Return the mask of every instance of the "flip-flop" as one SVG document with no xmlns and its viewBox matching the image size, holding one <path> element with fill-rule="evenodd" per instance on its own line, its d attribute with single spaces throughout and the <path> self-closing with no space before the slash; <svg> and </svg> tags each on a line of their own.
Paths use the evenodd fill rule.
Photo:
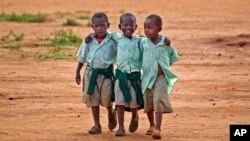
<svg viewBox="0 0 250 141">
<path fill-rule="evenodd" d="M 160 130 L 154 130 L 152 134 L 152 137 L 155 139 L 161 139 L 161 135 Z"/>
<path fill-rule="evenodd" d="M 146 135 L 152 135 L 153 132 L 155 127 L 154 126 L 150 126 L 146 132 Z"/>
<path fill-rule="evenodd" d="M 138 126 L 139 122 L 138 124 L 139 120 L 139 116 L 137 113 L 137 116 L 135 120 L 131 119 L 131 120 L 129 127 L 129 131 L 131 132 L 135 132 L 138 128 Z"/>
<path fill-rule="evenodd" d="M 89 134 L 99 134 L 103 131 L 101 131 L 101 126 L 95 125 L 89 130 Z"/>
<path fill-rule="evenodd" d="M 119 136 L 125 136 L 125 129 L 123 128 L 119 128 L 116 132 L 116 134 L 114 135 Z"/>
</svg>

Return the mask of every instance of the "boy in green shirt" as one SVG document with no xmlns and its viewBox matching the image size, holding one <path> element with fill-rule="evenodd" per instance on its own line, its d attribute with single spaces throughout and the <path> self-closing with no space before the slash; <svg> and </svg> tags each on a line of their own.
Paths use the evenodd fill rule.
<svg viewBox="0 0 250 141">
<path fill-rule="evenodd" d="M 168 113 L 172 112 L 172 107 L 168 95 L 171 93 L 173 85 L 177 81 L 178 77 L 171 71 L 170 66 L 173 63 L 178 60 L 178 56 L 177 52 L 173 46 L 166 47 L 164 43 L 164 37 L 158 34 L 162 29 L 162 21 L 160 16 L 152 14 L 145 19 L 144 26 L 144 32 L 147 37 L 141 41 L 141 46 L 143 54 L 142 69 L 143 73 L 142 74 L 142 90 L 144 94 L 144 112 L 147 113 L 148 119 L 150 123 L 150 126 L 146 133 L 148 135 L 152 135 L 152 137 L 156 139 L 160 139 L 161 137 L 160 130 L 161 132 L 162 113 Z M 154 119 L 154 113 L 155 115 L 155 122 Z"/>
<path fill-rule="evenodd" d="M 130 132 L 135 132 L 138 127 L 138 121 L 139 117 L 137 112 L 140 105 L 143 105 L 143 97 L 141 87 L 141 79 L 140 81 L 141 75 L 140 71 L 141 69 L 141 52 L 139 47 L 141 38 L 137 36 L 132 36 L 137 27 L 136 20 L 135 16 L 130 13 L 123 13 L 120 18 L 119 28 L 123 33 L 115 32 L 111 32 L 112 38 L 117 42 L 117 56 L 116 61 L 117 67 L 115 77 L 116 77 L 115 86 L 115 101 L 117 112 L 119 127 L 115 135 L 118 136 L 125 136 L 124 121 L 124 115 L 125 107 L 129 107 L 132 113 L 129 129 Z"/>
<path fill-rule="evenodd" d="M 89 130 L 89 134 L 97 134 L 101 133 L 100 117 L 99 115 L 100 109 L 99 105 L 107 108 L 108 114 L 108 121 L 109 119 L 108 127 L 111 131 L 116 127 L 117 123 L 116 119 L 116 115 L 112 107 L 111 97 L 113 89 L 112 85 L 114 76 L 113 71 L 113 64 L 116 58 L 116 46 L 113 40 L 107 32 L 109 26 L 108 17 L 103 13 L 95 13 L 92 18 L 92 28 L 96 35 L 92 37 L 93 39 L 89 44 L 85 44 L 85 42 L 83 42 L 79 49 L 77 54 L 79 62 L 76 71 L 75 80 L 78 85 L 80 84 L 81 80 L 80 72 L 83 65 L 86 61 L 87 65 L 83 80 L 83 98 L 82 96 L 83 103 L 85 103 L 87 107 L 91 107 L 93 117 L 95 125 Z"/>
</svg>

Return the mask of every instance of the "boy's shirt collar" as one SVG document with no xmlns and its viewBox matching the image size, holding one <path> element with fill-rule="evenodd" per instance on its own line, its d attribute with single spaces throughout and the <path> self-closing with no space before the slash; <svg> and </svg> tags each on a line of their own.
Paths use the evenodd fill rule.
<svg viewBox="0 0 250 141">
<path fill-rule="evenodd" d="M 110 34 L 108 31 L 105 37 L 101 43 L 98 43 L 98 42 L 95 37 L 95 33 L 93 33 L 89 36 L 91 36 L 93 40 L 91 40 L 97 44 L 101 45 L 108 41 L 111 37 L 110 38 Z"/>
<path fill-rule="evenodd" d="M 150 43 L 155 47 L 161 46 L 166 44 L 164 42 L 165 38 L 161 35 L 157 35 L 160 37 L 160 42 L 155 45 L 149 38 L 147 38 Z"/>
</svg>

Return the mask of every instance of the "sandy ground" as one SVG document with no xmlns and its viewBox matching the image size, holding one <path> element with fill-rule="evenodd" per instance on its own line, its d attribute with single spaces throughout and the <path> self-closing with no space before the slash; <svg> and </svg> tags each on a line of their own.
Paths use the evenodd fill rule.
<svg viewBox="0 0 250 141">
<path fill-rule="evenodd" d="M 137 18 L 139 26 L 136 33 L 143 33 L 143 20 L 148 14 L 155 13 L 161 15 L 164 21 L 162 34 L 168 36 L 180 54 L 180 61 L 173 66 L 173 70 L 178 74 L 180 78 L 171 96 L 171 100 L 174 108 L 174 113 L 164 115 L 162 127 L 162 140 L 177 141 L 229 141 L 229 124 L 250 124 L 250 15 L 250 0 L 244 0 L 179 0 L 169 1 L 159 0 L 153 4 L 150 0 L 143 1 L 139 0 L 97 0 L 93 1 L 69 0 L 38 0 L 34 1 L 26 0 L 0 0 L 0 10 L 8 13 L 12 12 L 19 13 L 42 13 L 53 14 L 57 12 L 68 13 L 74 13 L 78 11 L 89 11 L 93 13 L 99 11 L 105 11 L 110 18 L 111 25 L 110 30 L 117 30 L 118 16 L 123 12 L 134 12 Z M 134 140 L 152 140 L 151 136 L 146 136 L 145 132 L 149 126 L 146 115 L 141 110 L 138 130 L 134 133 L 127 132 L 127 137 L 115 137 L 113 132 L 108 132 L 106 110 L 101 108 L 101 118 L 103 133 L 98 135 L 89 135 L 88 130 L 93 124 L 91 113 L 80 100 L 81 94 L 81 87 L 75 84 L 74 78 L 77 61 L 58 61 L 54 60 L 40 61 L 33 57 L 22 58 L 14 51 L 0 47 L 0 141 L 11 140 L 87 140 L 103 141 Z M 52 31 L 59 28 L 63 28 L 61 19 L 43 23 L 28 23 L 0 22 L 0 35 L 8 34 L 9 30 L 25 34 L 24 44 L 20 49 L 25 52 L 31 53 L 41 50 L 46 50 L 44 46 L 33 47 L 29 44 L 37 43 L 36 37 L 47 35 Z M 83 37 L 93 30 L 88 27 L 84 26 L 70 27 L 75 33 Z M 127 129 L 130 121 L 130 113 L 125 114 L 126 121 L 125 125 Z"/>
</svg>

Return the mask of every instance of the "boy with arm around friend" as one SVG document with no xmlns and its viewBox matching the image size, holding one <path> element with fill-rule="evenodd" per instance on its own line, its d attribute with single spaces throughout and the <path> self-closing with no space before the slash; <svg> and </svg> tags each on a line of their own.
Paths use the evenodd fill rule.
<svg viewBox="0 0 250 141">
<path fill-rule="evenodd" d="M 144 94 L 144 111 L 147 115 L 150 125 L 150 126 L 146 133 L 148 135 L 152 135 L 153 138 L 158 139 L 162 138 L 160 133 L 161 131 L 162 113 L 172 113 L 172 107 L 170 102 L 169 95 L 171 92 L 174 84 L 178 78 L 170 69 L 170 65 L 178 60 L 178 56 L 177 52 L 173 46 L 166 47 L 164 44 L 163 37 L 159 33 L 162 29 L 162 21 L 159 15 L 152 14 L 147 17 L 144 22 L 144 32 L 147 37 L 141 41 L 141 46 L 143 54 L 142 69 L 143 73 L 142 78 L 142 90 Z"/>
<path fill-rule="evenodd" d="M 116 119 L 116 115 L 114 110 L 112 107 L 112 103 L 111 99 L 113 90 L 113 63 L 115 62 L 116 54 L 116 46 L 114 42 L 110 37 L 111 36 L 107 33 L 107 29 L 109 26 L 108 17 L 103 13 L 95 13 L 92 18 L 92 29 L 94 30 L 95 34 L 92 41 L 88 45 L 83 42 L 78 51 L 77 55 L 79 60 L 76 71 L 75 81 L 79 85 L 81 81 L 81 77 L 80 72 L 84 63 L 88 64 L 87 65 L 83 79 L 83 94 L 82 99 L 84 104 L 85 103 L 87 107 L 91 107 L 92 114 L 94 121 L 94 125 L 89 131 L 90 134 L 97 134 L 101 133 L 100 115 L 100 109 L 99 105 L 107 108 L 108 114 L 108 129 L 113 130 L 116 126 L 117 122 Z"/>
</svg>

